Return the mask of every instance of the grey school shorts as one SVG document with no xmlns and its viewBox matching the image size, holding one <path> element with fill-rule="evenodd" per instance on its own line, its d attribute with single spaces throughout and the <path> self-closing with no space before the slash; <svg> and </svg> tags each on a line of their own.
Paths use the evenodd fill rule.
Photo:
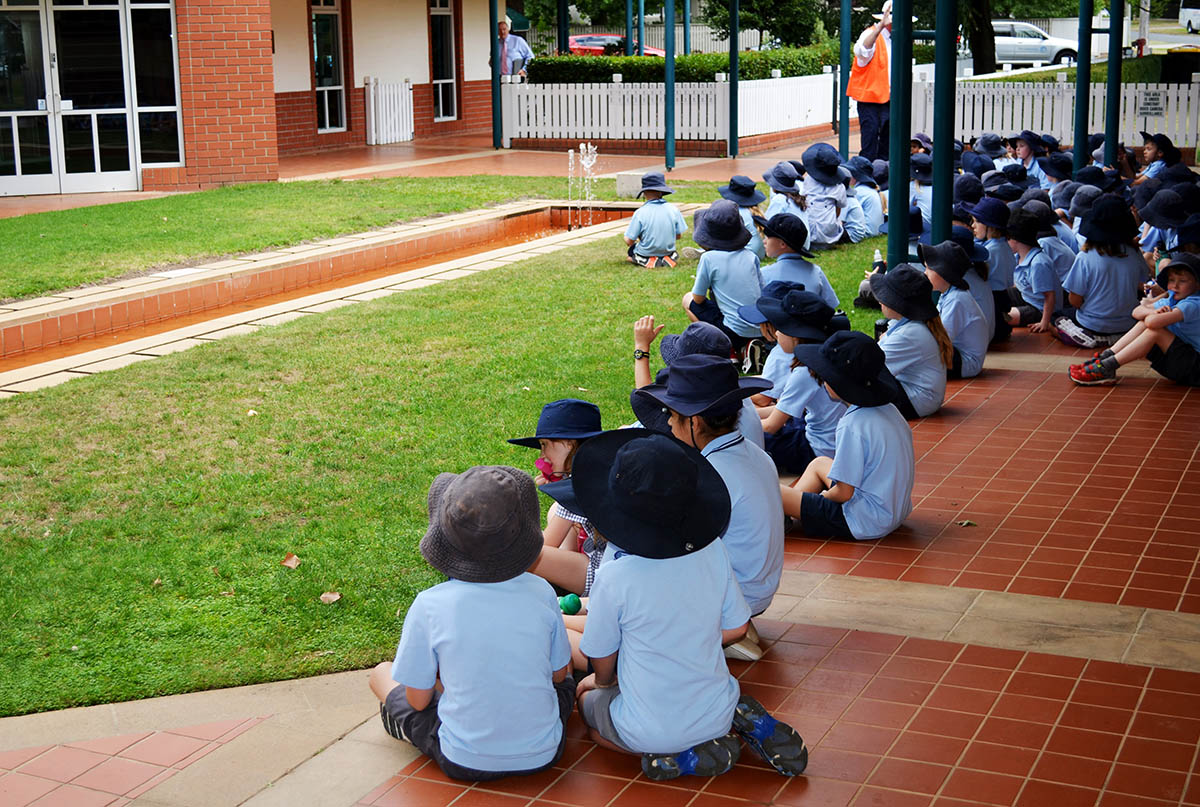
<svg viewBox="0 0 1200 807">
<path fill-rule="evenodd" d="M 579 710 L 584 723 L 595 731 L 603 738 L 616 746 L 632 753 L 638 753 L 626 745 L 620 737 L 612 721 L 610 712 L 611 704 L 620 691 L 618 684 L 608 688 L 601 688 L 590 690 L 579 700 Z"/>
</svg>

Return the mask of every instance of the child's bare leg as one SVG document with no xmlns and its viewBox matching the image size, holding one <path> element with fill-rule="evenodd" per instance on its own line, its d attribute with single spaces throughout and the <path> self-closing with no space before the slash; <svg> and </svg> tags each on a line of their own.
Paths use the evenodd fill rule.
<svg viewBox="0 0 1200 807">
<path fill-rule="evenodd" d="M 1175 334 L 1165 329 L 1158 330 L 1146 329 L 1128 344 L 1115 353 L 1115 358 L 1120 366 L 1137 359 L 1145 358 L 1153 347 L 1158 346 L 1164 353 L 1175 339 Z"/>
<path fill-rule="evenodd" d="M 682 297 L 682 306 L 685 313 L 688 317 L 690 322 L 695 322 L 699 320 L 692 311 L 690 306 L 694 299 L 692 294 L 689 292 Z"/>
<path fill-rule="evenodd" d="M 1147 330 L 1145 323 L 1139 321 L 1116 342 L 1110 349 L 1116 354 L 1129 345 L 1139 336 Z"/>
<path fill-rule="evenodd" d="M 385 702 L 390 691 L 401 684 L 391 678 L 392 662 L 381 662 L 372 669 L 369 680 L 371 690 L 381 702 Z"/>
<path fill-rule="evenodd" d="M 1015 327 L 1020 325 L 1020 312 L 1014 308 L 1010 308 L 1006 316 L 1006 320 L 1008 324 Z"/>
<path fill-rule="evenodd" d="M 538 558 L 529 571 L 564 589 L 582 594 L 585 585 L 589 559 L 587 555 L 578 551 L 558 549 L 553 547 L 543 546 Z"/>
<path fill-rule="evenodd" d="M 829 474 L 834 460 L 827 457 L 817 457 L 809 463 L 803 475 L 791 487 L 781 485 L 781 495 L 785 514 L 794 518 L 800 518 L 804 493 L 819 493 L 830 487 Z"/>
<path fill-rule="evenodd" d="M 567 634 L 571 650 L 572 668 L 579 673 L 586 671 L 588 663 L 587 658 L 580 650 L 580 644 L 582 637 L 582 632 L 567 628 Z"/>
</svg>

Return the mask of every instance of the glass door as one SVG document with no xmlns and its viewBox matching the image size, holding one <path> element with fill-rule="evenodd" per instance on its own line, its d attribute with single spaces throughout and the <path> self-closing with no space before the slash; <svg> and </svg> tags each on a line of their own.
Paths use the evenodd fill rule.
<svg viewBox="0 0 1200 807">
<path fill-rule="evenodd" d="M 138 184 L 132 152 L 133 134 L 122 8 L 114 2 L 91 1 L 89 5 L 51 5 L 54 49 L 51 58 L 53 84 L 52 111 L 57 119 L 62 193 L 92 192 L 136 189 Z"/>
<path fill-rule="evenodd" d="M 0 195 L 57 193 L 59 189 L 56 127 L 52 123 L 47 89 L 49 66 L 45 45 L 43 19 L 39 9 L 19 9 L 0 6 Z"/>
</svg>

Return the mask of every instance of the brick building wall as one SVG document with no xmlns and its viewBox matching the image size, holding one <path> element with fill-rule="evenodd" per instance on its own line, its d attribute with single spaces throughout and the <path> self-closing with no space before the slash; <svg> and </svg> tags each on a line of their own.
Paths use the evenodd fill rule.
<svg viewBox="0 0 1200 807">
<path fill-rule="evenodd" d="M 462 81 L 458 107 L 459 114 L 457 120 L 434 122 L 433 84 L 421 84 L 413 86 L 414 124 L 414 135 L 416 139 L 426 139 L 451 134 L 471 134 L 491 131 L 491 96 L 490 81 Z"/>
<path fill-rule="evenodd" d="M 278 149 L 280 155 L 291 155 L 312 152 L 358 144 L 366 145 L 365 89 L 361 87 L 348 87 L 346 91 L 347 113 L 347 130 L 341 132 L 317 133 L 316 91 L 277 93 L 275 97 Z"/>
<path fill-rule="evenodd" d="M 185 190 L 235 183 L 277 179 L 278 165 L 273 67 L 271 48 L 271 13 L 269 0 L 176 0 L 176 11 L 180 82 L 180 97 L 185 166 L 169 168 L 161 167 L 143 169 L 143 185 L 146 190 Z"/>
</svg>

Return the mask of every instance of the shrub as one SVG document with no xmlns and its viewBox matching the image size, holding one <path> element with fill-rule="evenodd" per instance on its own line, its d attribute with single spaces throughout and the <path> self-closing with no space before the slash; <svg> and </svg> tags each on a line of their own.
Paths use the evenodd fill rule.
<svg viewBox="0 0 1200 807">
<path fill-rule="evenodd" d="M 1121 80 L 1123 84 L 1142 83 L 1159 83 L 1162 74 L 1163 60 L 1162 55 L 1149 55 L 1139 59 L 1123 59 L 1121 69 Z M 1020 74 L 1013 76 L 1001 76 L 980 80 L 987 82 L 1040 83 L 1052 83 L 1057 81 L 1056 75 L 1063 72 L 1067 73 L 1067 83 L 1074 85 L 1076 81 L 1076 68 L 1057 67 L 1041 71 Z M 1107 81 L 1107 63 L 1094 63 L 1091 67 L 1091 83 L 1104 85 Z"/>
</svg>

